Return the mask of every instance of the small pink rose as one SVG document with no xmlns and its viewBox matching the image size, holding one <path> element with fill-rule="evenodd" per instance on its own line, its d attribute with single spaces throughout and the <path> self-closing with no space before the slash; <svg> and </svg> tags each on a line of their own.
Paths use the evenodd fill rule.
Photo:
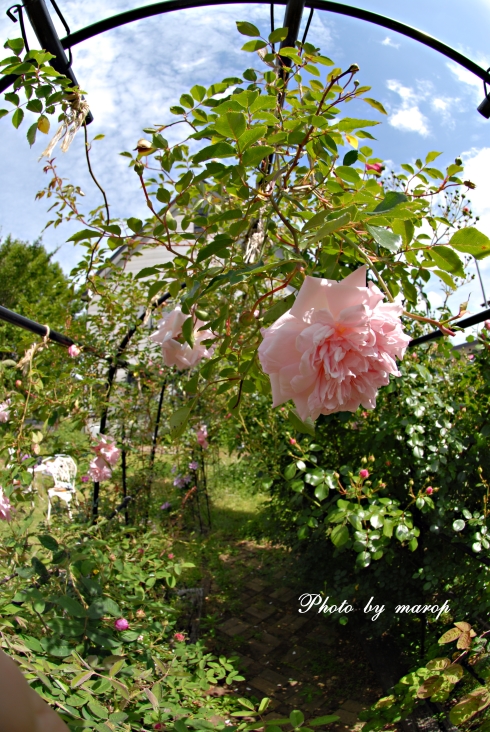
<svg viewBox="0 0 490 732">
<path fill-rule="evenodd" d="M 75 358 L 79 356 L 81 352 L 81 350 L 76 344 L 72 344 L 68 349 L 68 354 L 71 358 Z"/>
<path fill-rule="evenodd" d="M 172 553 L 169 553 L 168 556 L 169 559 L 172 559 L 176 556 Z"/>
<path fill-rule="evenodd" d="M 177 633 L 174 634 L 174 639 L 177 641 L 181 642 L 185 640 L 185 635 L 182 633 L 177 632 Z"/>
<path fill-rule="evenodd" d="M 81 482 L 84 483 L 89 482 L 90 478 L 88 475 L 83 475 L 81 478 Z"/>
<path fill-rule="evenodd" d="M 371 170 L 377 173 L 382 173 L 384 169 L 383 165 L 379 163 L 375 163 L 371 164 L 367 163 L 369 164 L 366 164 L 366 170 Z"/>
<path fill-rule="evenodd" d="M 361 469 L 359 474 L 362 479 L 367 479 L 369 476 L 369 471 L 366 469 Z"/>
<path fill-rule="evenodd" d="M 128 629 L 129 627 L 129 622 L 124 618 L 119 618 L 114 622 L 114 626 L 116 630 L 120 631 L 124 631 Z"/>
<path fill-rule="evenodd" d="M 11 513 L 12 507 L 10 503 L 9 498 L 5 495 L 1 486 L 0 487 L 0 520 L 4 520 L 8 522 L 11 520 Z"/>
<path fill-rule="evenodd" d="M 426 494 L 428 495 L 432 495 L 434 490 L 432 486 L 428 486 L 426 489 Z"/>
<path fill-rule="evenodd" d="M 290 438 L 289 441 L 291 445 L 296 445 L 297 443 L 296 439 L 294 438 Z"/>
<path fill-rule="evenodd" d="M 490 331 L 490 320 L 486 320 L 484 323 L 484 328 L 489 331 Z"/>
</svg>

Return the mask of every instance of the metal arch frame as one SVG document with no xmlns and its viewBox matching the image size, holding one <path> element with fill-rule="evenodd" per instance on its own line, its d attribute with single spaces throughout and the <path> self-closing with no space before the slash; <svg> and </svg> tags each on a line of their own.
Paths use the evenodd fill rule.
<svg viewBox="0 0 490 732">
<path fill-rule="evenodd" d="M 370 11 L 327 0 L 305 0 L 304 5 L 309 8 L 335 13 L 366 21 L 393 31 L 412 39 L 438 52 L 462 66 L 486 82 L 490 84 L 490 73 L 471 60 L 437 39 L 417 29 L 395 20 Z M 101 33 L 138 20 L 178 10 L 209 6 L 237 4 L 237 0 L 167 0 L 127 11 L 97 22 L 73 33 L 61 39 L 61 44 L 65 49 L 70 48 Z M 269 0 L 240 0 L 240 4 L 269 4 Z M 274 0 L 274 4 L 291 7 L 293 3 L 283 0 Z"/>
<path fill-rule="evenodd" d="M 178 10 L 218 5 L 236 4 L 237 0 L 168 0 L 137 8 L 104 19 L 59 39 L 53 25 L 44 0 L 24 0 L 24 7 L 41 44 L 56 56 L 53 65 L 76 81 L 63 51 L 104 32 L 138 20 Z M 275 4 L 286 5 L 286 17 L 284 22 L 292 20 L 297 24 L 296 39 L 303 7 L 330 12 L 366 21 L 393 31 L 418 42 L 434 50 L 462 66 L 485 82 L 490 83 L 490 73 L 471 60 L 435 38 L 417 29 L 395 20 L 370 11 L 327 0 L 275 0 Z M 17 77 L 11 76 L 0 80 L 0 92 L 9 87 Z M 241 0 L 242 3 L 253 4 L 260 3 L 269 4 L 269 0 Z M 287 44 L 293 42 L 294 31 L 286 40 Z"/>
</svg>

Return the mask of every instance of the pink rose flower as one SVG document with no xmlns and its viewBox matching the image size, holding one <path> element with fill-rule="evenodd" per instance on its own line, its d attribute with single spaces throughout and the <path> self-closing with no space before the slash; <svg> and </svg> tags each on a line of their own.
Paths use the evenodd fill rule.
<svg viewBox="0 0 490 732">
<path fill-rule="evenodd" d="M 109 465 L 114 466 L 120 458 L 121 453 L 120 449 L 116 447 L 114 438 L 100 434 L 99 433 L 100 442 L 93 448 L 98 455 L 103 457 Z"/>
<path fill-rule="evenodd" d="M 428 486 L 426 489 L 426 494 L 430 496 L 431 495 L 432 495 L 434 490 L 432 486 Z"/>
<path fill-rule="evenodd" d="M 359 474 L 362 479 L 367 479 L 369 476 L 369 471 L 366 469 L 361 469 Z"/>
<path fill-rule="evenodd" d="M 290 311 L 281 316 L 271 327 L 262 330 L 263 340 L 257 352 L 264 372 L 270 375 L 274 408 L 292 399 L 302 420 L 343 411 L 355 412 L 361 404 L 366 409 L 375 409 L 377 389 L 389 383 L 390 374 L 400 376 L 395 358 L 402 358 L 410 339 L 403 331 L 400 319 L 402 306 L 392 303 L 383 303 L 383 295 L 372 282 L 366 288 L 366 268 L 364 265 L 340 282 L 307 276 Z"/>
<path fill-rule="evenodd" d="M 197 430 L 197 442 L 203 449 L 207 449 L 209 445 L 207 440 L 208 434 L 206 425 L 200 425 Z"/>
<path fill-rule="evenodd" d="M 383 165 L 379 163 L 374 163 L 372 164 L 366 164 L 366 171 L 371 170 L 377 173 L 382 173 L 384 169 Z"/>
<path fill-rule="evenodd" d="M 128 629 L 129 627 L 129 623 L 127 619 L 123 618 L 119 618 L 114 622 L 114 626 L 116 630 L 120 631 L 124 631 Z"/>
<path fill-rule="evenodd" d="M 91 479 L 96 482 L 102 482 L 110 479 L 112 475 L 112 470 L 103 457 L 99 456 L 91 460 L 89 468 L 88 474 Z"/>
<path fill-rule="evenodd" d="M 68 348 L 68 354 L 71 358 L 75 358 L 79 356 L 81 352 L 81 350 L 77 345 L 73 344 Z"/>
<path fill-rule="evenodd" d="M 90 478 L 88 475 L 84 475 L 82 476 L 81 477 L 81 482 L 84 483 L 89 482 Z"/>
<path fill-rule="evenodd" d="M 173 553 L 169 553 L 168 556 L 169 559 L 173 559 L 175 555 Z"/>
<path fill-rule="evenodd" d="M 12 507 L 10 503 L 9 498 L 5 495 L 1 486 L 0 487 L 0 520 L 4 520 L 8 522 L 11 520 L 11 513 Z"/>
<path fill-rule="evenodd" d="M 174 634 L 174 639 L 177 641 L 181 642 L 185 640 L 185 635 L 182 633 L 177 632 L 177 633 Z"/>
<path fill-rule="evenodd" d="M 10 410 L 9 408 L 10 400 L 5 401 L 7 402 L 0 403 L 0 423 L 5 423 L 9 421 L 10 417 Z"/>
<path fill-rule="evenodd" d="M 201 344 L 203 340 L 214 337 L 210 330 L 199 331 L 204 322 L 197 319 L 194 325 L 194 344 L 193 348 L 186 342 L 182 342 L 177 339 L 181 337 L 183 323 L 191 316 L 183 314 L 179 305 L 174 310 L 165 314 L 158 325 L 158 330 L 149 337 L 151 341 L 161 344 L 164 364 L 170 367 L 174 366 L 182 370 L 192 368 L 204 358 L 208 358 L 212 356 L 214 348 L 207 348 Z"/>
</svg>

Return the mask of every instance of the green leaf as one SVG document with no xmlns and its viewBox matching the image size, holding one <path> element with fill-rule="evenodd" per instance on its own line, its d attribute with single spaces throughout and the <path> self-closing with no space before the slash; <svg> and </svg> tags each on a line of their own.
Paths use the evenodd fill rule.
<svg viewBox="0 0 490 732">
<path fill-rule="evenodd" d="M 262 40 L 254 40 L 248 42 L 242 46 L 241 50 L 248 52 L 254 52 L 259 50 L 267 46 L 266 42 Z"/>
<path fill-rule="evenodd" d="M 452 249 L 443 245 L 437 245 L 428 250 L 428 252 L 437 265 L 441 270 L 446 271 L 457 276 L 464 277 L 464 270 L 463 263 L 457 253 Z"/>
<path fill-rule="evenodd" d="M 73 690 L 91 678 L 94 673 L 94 669 L 89 671 L 85 671 L 79 674 L 72 678 L 70 686 Z"/>
<path fill-rule="evenodd" d="M 407 196 L 401 192 L 389 191 L 386 195 L 384 199 L 380 202 L 372 212 L 366 212 L 371 214 L 388 212 L 400 204 L 408 201 Z"/>
<path fill-rule="evenodd" d="M 347 527 L 342 525 L 339 525 L 334 528 L 331 533 L 330 538 L 335 547 L 339 548 L 348 542 L 350 537 L 349 531 Z"/>
<path fill-rule="evenodd" d="M 33 123 L 29 128 L 26 136 L 30 146 L 31 146 L 35 143 L 36 135 L 38 127 L 37 128 L 37 123 Z"/>
<path fill-rule="evenodd" d="M 43 104 L 41 100 L 37 99 L 32 99 L 27 103 L 26 107 L 28 110 L 33 112 L 39 114 L 43 111 Z"/>
<path fill-rule="evenodd" d="M 278 28 L 269 34 L 268 39 L 271 43 L 277 43 L 282 41 L 286 39 L 288 32 L 288 28 Z"/>
<path fill-rule="evenodd" d="M 228 237 L 220 238 L 216 237 L 212 242 L 206 245 L 201 249 L 200 249 L 195 263 L 199 263 L 214 255 L 221 257 L 227 256 L 228 252 L 228 247 L 233 243 L 232 239 Z"/>
<path fill-rule="evenodd" d="M 262 320 L 263 324 L 274 322 L 286 312 L 291 308 L 295 300 L 295 294 L 291 293 L 286 297 L 276 302 L 264 315 Z"/>
<path fill-rule="evenodd" d="M 341 165 L 343 166 L 338 166 L 335 170 L 335 174 L 347 182 L 355 184 L 361 180 L 358 171 L 346 165 Z"/>
<path fill-rule="evenodd" d="M 308 725 L 313 726 L 317 726 L 324 725 L 339 721 L 341 719 L 335 715 L 328 715 L 326 716 L 319 717 L 308 721 Z"/>
<path fill-rule="evenodd" d="M 472 227 L 467 227 L 456 232 L 450 239 L 449 244 L 458 251 L 472 255 L 478 260 L 490 255 L 490 239 L 483 233 Z"/>
<path fill-rule="evenodd" d="M 184 339 L 189 345 L 192 349 L 194 345 L 194 337 L 193 318 L 189 316 L 184 322 L 182 326 L 182 335 Z"/>
<path fill-rule="evenodd" d="M 296 727 L 302 725 L 304 721 L 304 714 L 299 710 L 294 710 L 290 713 L 289 718 L 290 722 L 293 727 Z"/>
<path fill-rule="evenodd" d="M 251 167 L 255 167 L 265 158 L 269 156 L 274 152 L 274 148 L 269 146 L 255 146 L 257 147 L 252 147 L 245 151 L 242 157 L 242 161 L 245 166 Z"/>
<path fill-rule="evenodd" d="M 238 142 L 237 140 L 239 149 L 243 152 L 249 147 L 265 136 L 267 132 L 267 127 L 264 125 L 257 125 L 252 127 L 247 130 L 239 137 Z"/>
<path fill-rule="evenodd" d="M 363 97 L 363 101 L 367 103 L 372 107 L 381 113 L 385 115 L 387 115 L 387 113 L 383 105 L 378 101 L 374 99 L 370 98 Z"/>
<path fill-rule="evenodd" d="M 398 235 L 393 233 L 387 229 L 380 227 L 367 225 L 366 227 L 368 231 L 377 243 L 391 252 L 394 253 L 398 251 L 402 243 L 401 237 Z"/>
<path fill-rule="evenodd" d="M 84 229 L 74 234 L 66 240 L 71 241 L 78 242 L 84 239 L 95 238 L 102 236 L 100 232 L 88 229 Z"/>
<path fill-rule="evenodd" d="M 193 161 L 195 164 L 214 158 L 219 158 L 234 157 L 236 154 L 235 148 L 227 142 L 220 142 L 208 146 L 199 151 L 196 155 L 193 156 Z"/>
<path fill-rule="evenodd" d="M 297 431 L 303 434 L 315 435 L 315 426 L 313 422 L 309 416 L 305 421 L 302 421 L 295 409 L 290 409 L 288 414 L 288 418 L 290 422 Z"/>
<path fill-rule="evenodd" d="M 170 418 L 170 433 L 172 438 L 175 439 L 181 436 L 185 430 L 191 411 L 191 407 L 181 407 L 172 414 Z"/>
<path fill-rule="evenodd" d="M 9 111 L 5 109 L 0 109 L 0 119 L 7 115 L 8 115 Z"/>
<path fill-rule="evenodd" d="M 357 162 L 358 158 L 358 151 L 356 150 L 350 150 L 344 155 L 343 162 L 343 166 L 350 166 Z"/>
<path fill-rule="evenodd" d="M 99 619 L 106 615 L 111 615 L 114 617 L 120 617 L 121 611 L 117 603 L 112 599 L 108 597 L 101 597 L 103 598 L 98 598 L 92 603 L 88 609 L 88 617 L 91 619 Z"/>
<path fill-rule="evenodd" d="M 243 35 L 254 37 L 260 37 L 260 32 L 258 28 L 254 25 L 248 22 L 238 21 L 236 23 L 238 31 Z"/>
<path fill-rule="evenodd" d="M 457 286 L 452 277 L 446 272 L 436 269 L 437 270 L 432 270 L 433 274 L 435 274 L 446 284 L 454 290 L 456 290 Z"/>
<path fill-rule="evenodd" d="M 37 537 L 42 546 L 51 551 L 56 551 L 59 547 L 57 540 L 52 536 L 48 534 L 44 534 L 46 535 L 41 535 Z"/>
<path fill-rule="evenodd" d="M 225 133 L 227 136 L 232 137 L 236 140 L 246 131 L 246 119 L 244 113 L 240 112 L 227 112 L 226 114 L 218 119 L 215 124 L 215 128 L 222 133 L 222 129 L 220 127 L 220 123 L 226 120 L 226 126 L 227 130 Z"/>
<path fill-rule="evenodd" d="M 426 165 L 432 162 L 443 153 L 435 151 L 430 151 L 427 155 L 425 159 L 425 163 Z"/>
<path fill-rule="evenodd" d="M 190 92 L 193 97 L 196 101 L 200 102 L 205 98 L 206 92 L 206 88 L 202 86 L 198 85 L 196 85 L 191 88 Z"/>
<path fill-rule="evenodd" d="M 108 719 L 109 714 L 107 710 L 100 704 L 96 701 L 92 699 L 88 702 L 88 706 L 92 713 L 97 717 L 101 719 Z"/>
<path fill-rule="evenodd" d="M 23 120 L 24 116 L 24 112 L 19 106 L 14 112 L 12 118 L 12 122 L 13 126 L 17 129 L 19 127 Z"/>
<path fill-rule="evenodd" d="M 128 227 L 135 233 L 140 233 L 143 227 L 143 222 L 137 218 L 131 217 L 127 220 L 127 222 Z"/>
</svg>

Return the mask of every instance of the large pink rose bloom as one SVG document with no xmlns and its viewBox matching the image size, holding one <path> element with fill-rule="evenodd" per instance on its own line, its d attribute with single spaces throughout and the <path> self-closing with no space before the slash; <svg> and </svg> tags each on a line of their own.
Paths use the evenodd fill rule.
<svg viewBox="0 0 490 732">
<path fill-rule="evenodd" d="M 101 456 L 112 466 L 116 464 L 120 457 L 121 451 L 114 443 L 114 438 L 99 434 L 100 442 L 93 448 L 97 454 Z"/>
<path fill-rule="evenodd" d="M 168 366 L 174 366 L 182 370 L 192 368 L 204 358 L 210 358 L 215 348 L 207 348 L 202 345 L 202 341 L 214 337 L 210 330 L 198 331 L 204 323 L 197 319 L 194 328 L 194 345 L 191 349 L 188 343 L 177 340 L 182 334 L 182 324 L 191 316 L 183 314 L 179 305 L 172 311 L 165 314 L 159 324 L 157 331 L 150 336 L 150 340 L 161 344 L 164 364 Z"/>
<path fill-rule="evenodd" d="M 383 303 L 383 293 L 373 284 L 366 285 L 366 268 L 364 265 L 340 282 L 307 276 L 292 308 L 267 329 L 262 329 L 263 340 L 257 352 L 264 372 L 270 375 L 274 408 L 292 399 L 302 420 L 311 417 L 314 421 L 321 413 L 326 415 L 341 411 L 356 411 L 361 404 L 366 409 L 375 409 L 377 390 L 388 383 L 390 374 L 400 376 L 395 358 L 402 358 L 410 339 L 403 331 L 400 319 L 402 308 L 397 304 Z"/>
<path fill-rule="evenodd" d="M 112 471 L 110 467 L 103 457 L 99 456 L 91 461 L 87 472 L 91 479 L 96 482 L 102 482 L 110 479 L 112 475 Z"/>
<path fill-rule="evenodd" d="M 2 488 L 0 485 L 0 520 L 4 520 L 9 521 L 11 520 L 11 513 L 12 507 L 8 498 L 4 493 Z"/>
</svg>

